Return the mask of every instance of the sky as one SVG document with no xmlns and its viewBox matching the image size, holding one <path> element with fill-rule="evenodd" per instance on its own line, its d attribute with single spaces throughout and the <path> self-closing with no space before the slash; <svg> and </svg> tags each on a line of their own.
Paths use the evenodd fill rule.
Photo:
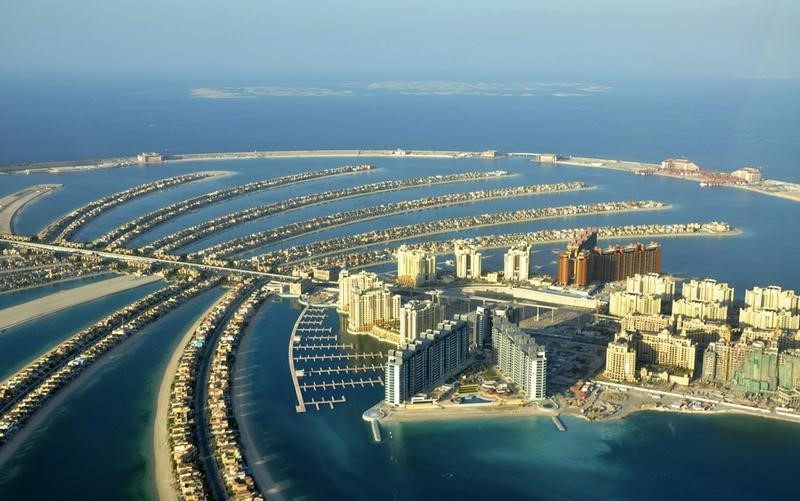
<svg viewBox="0 0 800 501">
<path fill-rule="evenodd" d="M 265 0 L 0 0 L 0 75 L 52 74 L 125 75 L 149 73 L 162 75 L 207 74 L 251 75 L 274 81 L 378 79 L 455 79 L 528 80 L 541 77 L 639 76 L 800 78 L 800 1 L 794 0 L 584 0 L 516 1 L 433 0 L 287 0 L 280 2 Z"/>
</svg>

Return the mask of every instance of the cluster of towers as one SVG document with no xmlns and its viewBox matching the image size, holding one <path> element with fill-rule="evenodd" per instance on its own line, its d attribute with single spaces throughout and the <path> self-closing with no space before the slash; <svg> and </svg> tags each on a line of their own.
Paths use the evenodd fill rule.
<svg viewBox="0 0 800 501">
<path fill-rule="evenodd" d="M 565 251 L 560 254 L 558 262 L 557 282 L 562 285 L 570 285 L 585 286 L 594 281 L 610 282 L 623 280 L 636 274 L 655 273 L 660 273 L 661 267 L 661 246 L 657 243 L 644 244 L 638 243 L 621 246 L 612 246 L 604 249 L 597 247 L 597 229 L 586 229 L 569 242 Z"/>
</svg>

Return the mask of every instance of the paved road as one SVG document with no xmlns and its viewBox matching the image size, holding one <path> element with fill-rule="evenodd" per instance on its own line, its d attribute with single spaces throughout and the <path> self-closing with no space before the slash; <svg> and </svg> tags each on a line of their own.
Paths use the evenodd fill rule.
<svg viewBox="0 0 800 501">
<path fill-rule="evenodd" d="M 167 264 L 190 267 L 207 271 L 212 271 L 241 274 L 267 278 L 273 280 L 285 282 L 296 282 L 300 279 L 291 276 L 229 267 L 216 266 L 187 262 L 132 255 L 112 252 L 70 247 L 60 245 L 36 243 L 32 242 L 22 242 L 6 238 L 0 238 L 0 242 L 7 242 L 22 246 L 74 254 L 93 255 L 105 258 L 126 261 Z"/>
<path fill-rule="evenodd" d="M 252 289 L 252 288 L 246 290 L 241 294 L 240 298 L 232 303 L 224 316 L 217 324 L 211 335 L 207 339 L 204 352 L 199 364 L 199 368 L 197 373 L 194 404 L 196 423 L 198 453 L 202 468 L 213 499 L 220 501 L 228 499 L 227 491 L 216 461 L 211 443 L 211 435 L 208 420 L 208 388 L 211 365 L 214 351 L 225 326 Z"/>
</svg>

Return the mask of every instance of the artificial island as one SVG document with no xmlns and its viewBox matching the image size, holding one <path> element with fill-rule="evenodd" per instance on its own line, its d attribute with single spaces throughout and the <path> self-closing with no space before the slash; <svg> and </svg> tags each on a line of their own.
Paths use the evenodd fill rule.
<svg viewBox="0 0 800 501">
<path fill-rule="evenodd" d="M 62 187 L 55 184 L 33 186 L 2 199 L 0 287 L 8 292 L 90 276 L 99 279 L 63 295 L 0 309 L 0 332 L 114 291 L 154 285 L 158 288 L 36 356 L 0 384 L 0 455 L 14 450 L 65 389 L 79 384 L 97 362 L 189 300 L 213 290 L 221 294 L 185 334 L 161 381 L 154 439 L 159 495 L 164 499 L 260 499 L 280 495 L 266 469 L 248 458 L 252 448 L 240 430 L 233 378 L 239 347 L 257 310 L 272 297 L 295 297 L 303 306 L 290 333 L 285 332 L 289 373 L 298 413 L 325 411 L 348 402 L 346 392 L 383 385 L 383 399 L 364 413 L 376 441 L 382 441 L 380 422 L 538 415 L 550 416 L 559 430 L 566 431 L 562 414 L 594 420 L 618 418 L 639 410 L 706 413 L 737 412 L 800 422 L 800 299 L 792 290 L 754 284 L 739 300 L 729 285 L 710 278 L 680 279 L 661 269 L 662 239 L 677 237 L 721 238 L 741 233 L 726 222 L 708 221 L 582 226 L 579 219 L 601 215 L 610 219 L 672 209 L 659 200 L 610 200 L 554 205 L 549 198 L 591 191 L 596 186 L 582 181 L 533 184 L 514 184 L 515 173 L 491 167 L 466 172 L 361 182 L 382 168 L 369 162 L 287 174 L 202 192 L 202 185 L 230 176 L 230 171 L 200 171 L 168 176 L 98 198 L 54 219 L 34 235 L 14 231 L 14 218 L 37 199 Z M 6 172 L 68 174 L 101 168 L 138 166 L 167 170 L 172 162 L 285 158 L 394 157 L 466 158 L 488 162 L 508 155 L 530 159 L 541 166 L 564 164 L 691 179 L 705 187 L 730 186 L 798 201 L 798 185 L 762 179 L 759 169 L 747 167 L 726 174 L 704 170 L 684 158 L 650 164 L 533 153 L 463 152 L 396 150 L 339 150 L 312 152 L 262 152 L 171 156 L 152 153 L 93 162 L 14 166 Z M 255 203 L 172 231 L 163 231 L 179 218 L 225 202 L 328 179 L 346 186 Z M 138 199 L 190 185 L 201 192 L 128 219 L 89 239 L 85 230 L 103 216 Z M 346 228 L 371 221 L 512 199 L 514 210 L 446 217 L 352 232 Z M 326 212 L 324 205 L 379 194 L 397 194 L 425 186 L 451 192 Z M 238 231 L 249 223 L 315 206 L 324 213 L 244 234 Z M 566 219 L 570 225 L 502 233 L 501 228 Z M 355 345 L 364 336 L 379 341 L 378 348 L 360 352 Z M 340 235 L 315 238 L 315 234 L 340 229 Z M 486 258 L 500 251 L 502 267 Z M 536 247 L 566 245 L 553 252 Z"/>
</svg>

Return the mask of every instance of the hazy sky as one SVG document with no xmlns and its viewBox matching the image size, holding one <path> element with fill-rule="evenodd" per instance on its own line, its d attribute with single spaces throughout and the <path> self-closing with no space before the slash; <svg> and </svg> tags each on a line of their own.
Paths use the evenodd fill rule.
<svg viewBox="0 0 800 501">
<path fill-rule="evenodd" d="M 562 0 L 536 1 L 410 0 L 314 1 L 224 0 L 0 0 L 0 72 L 11 75 L 41 72 L 128 74 L 134 72 L 239 74 L 286 80 L 376 78 L 413 79 L 530 79 L 539 77 L 640 76 L 715 76 L 750 75 L 799 77 L 800 71 L 800 0 L 668 0 Z"/>
</svg>

